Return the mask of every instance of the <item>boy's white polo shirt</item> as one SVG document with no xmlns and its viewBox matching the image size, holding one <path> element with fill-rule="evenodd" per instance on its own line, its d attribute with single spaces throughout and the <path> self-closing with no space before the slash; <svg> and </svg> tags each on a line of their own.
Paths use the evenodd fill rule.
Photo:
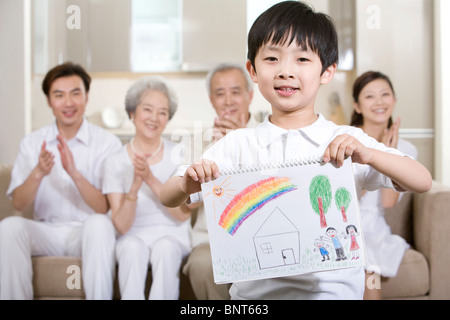
<svg viewBox="0 0 450 320">
<path fill-rule="evenodd" d="M 339 126 L 319 115 L 318 119 L 310 126 L 296 130 L 286 130 L 272 124 L 267 116 L 264 122 L 255 128 L 241 129 L 229 133 L 204 153 L 203 158 L 216 162 L 220 170 L 226 170 L 238 167 L 266 163 L 281 163 L 286 161 L 302 159 L 311 157 L 316 158 L 322 157 L 326 148 L 335 137 L 344 134 L 352 135 L 368 147 L 400 155 L 404 155 L 397 150 L 389 148 L 370 137 L 360 129 L 349 126 Z M 323 272 L 298 276 L 234 283 L 230 290 L 231 298 L 236 299 L 362 299 L 364 290 L 364 268 L 354 268 L 327 272 Z M 354 164 L 355 181 L 358 196 L 359 198 L 362 190 L 375 190 L 381 188 L 393 188 L 392 181 L 369 166 Z M 187 165 L 179 168 L 177 174 L 181 176 L 186 171 Z"/>
</svg>

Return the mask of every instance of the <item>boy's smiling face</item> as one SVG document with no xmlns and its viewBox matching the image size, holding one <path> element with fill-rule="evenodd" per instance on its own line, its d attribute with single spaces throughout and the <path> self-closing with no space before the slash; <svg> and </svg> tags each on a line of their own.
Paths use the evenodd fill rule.
<svg viewBox="0 0 450 320">
<path fill-rule="evenodd" d="M 247 68 L 253 81 L 258 84 L 261 94 L 271 103 L 273 116 L 274 120 L 284 115 L 301 115 L 304 122 L 308 123 L 316 119 L 314 111 L 314 105 L 317 93 L 321 85 L 330 82 L 333 77 L 336 67 L 335 63 L 329 67 L 321 74 L 322 68 L 322 64 L 318 54 L 309 50 L 303 50 L 294 40 L 291 44 L 275 45 L 269 42 L 261 47 L 256 55 L 254 63 L 255 69 L 248 60 Z M 306 125 L 301 122 L 300 126 Z"/>
</svg>

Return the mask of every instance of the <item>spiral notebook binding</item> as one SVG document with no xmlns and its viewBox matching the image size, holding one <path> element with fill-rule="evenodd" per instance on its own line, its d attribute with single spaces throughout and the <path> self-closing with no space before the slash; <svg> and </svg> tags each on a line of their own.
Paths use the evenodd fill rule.
<svg viewBox="0 0 450 320">
<path fill-rule="evenodd" d="M 320 163 L 323 161 L 323 157 L 311 156 L 310 157 L 294 160 L 290 160 L 285 162 L 273 163 L 265 163 L 254 165 L 243 165 L 237 168 L 232 168 L 227 170 L 221 171 L 221 175 L 230 175 L 246 173 L 264 171 L 268 171 L 280 168 L 286 168 L 291 167 L 308 165 L 313 164 Z"/>
</svg>

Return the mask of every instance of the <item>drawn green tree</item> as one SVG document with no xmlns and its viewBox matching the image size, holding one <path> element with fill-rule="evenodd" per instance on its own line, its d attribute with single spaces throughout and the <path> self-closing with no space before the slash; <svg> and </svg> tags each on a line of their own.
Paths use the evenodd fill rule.
<svg viewBox="0 0 450 320">
<path fill-rule="evenodd" d="M 339 211 L 340 210 L 341 211 L 344 223 L 348 221 L 347 220 L 346 212 L 348 208 L 351 201 L 351 194 L 346 188 L 342 187 L 336 191 L 335 196 L 335 203 Z"/>
<path fill-rule="evenodd" d="M 309 191 L 310 197 L 310 201 L 314 212 L 320 216 L 320 222 L 321 228 L 326 228 L 327 226 L 325 215 L 330 207 L 332 196 L 332 191 L 330 182 L 327 176 L 322 175 L 318 175 L 313 178 L 310 184 Z"/>
</svg>

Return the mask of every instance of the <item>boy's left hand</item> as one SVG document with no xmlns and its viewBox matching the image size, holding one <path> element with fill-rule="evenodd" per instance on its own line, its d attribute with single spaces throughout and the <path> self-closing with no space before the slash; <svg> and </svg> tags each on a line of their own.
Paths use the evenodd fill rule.
<svg viewBox="0 0 450 320">
<path fill-rule="evenodd" d="M 324 153 L 323 160 L 326 163 L 332 161 L 336 163 L 338 167 L 342 166 L 345 159 L 352 156 L 352 162 L 362 164 L 367 164 L 370 162 L 372 155 L 369 148 L 368 148 L 361 143 L 355 137 L 345 134 L 336 137 L 333 141 L 329 144 Z"/>
</svg>

